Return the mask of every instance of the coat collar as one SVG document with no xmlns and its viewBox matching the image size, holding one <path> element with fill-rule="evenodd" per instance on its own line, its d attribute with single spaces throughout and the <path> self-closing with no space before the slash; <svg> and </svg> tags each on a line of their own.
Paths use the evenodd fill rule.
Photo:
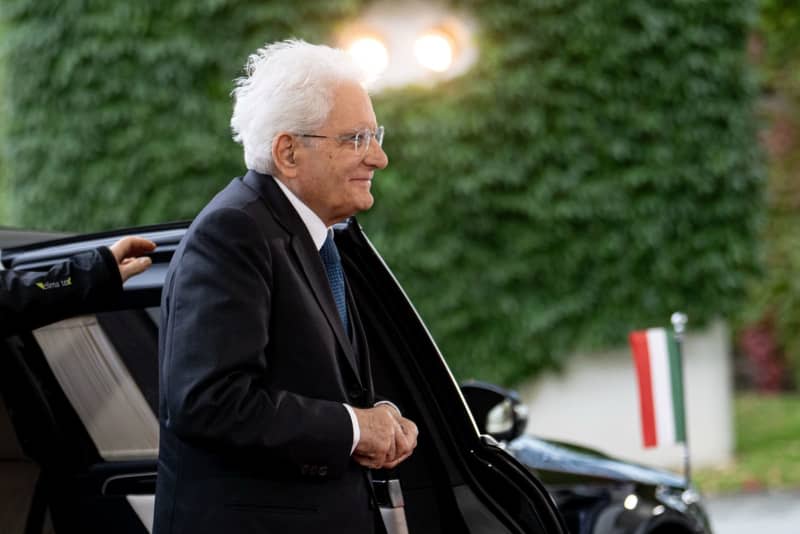
<svg viewBox="0 0 800 534">
<path fill-rule="evenodd" d="M 288 199 L 275 182 L 272 176 L 249 170 L 242 180 L 245 185 L 257 192 L 273 215 L 275 219 L 290 235 L 290 246 L 307 280 L 337 339 L 356 378 L 361 380 L 353 347 L 340 319 L 326 273 L 317 249 L 304 223 Z"/>
</svg>

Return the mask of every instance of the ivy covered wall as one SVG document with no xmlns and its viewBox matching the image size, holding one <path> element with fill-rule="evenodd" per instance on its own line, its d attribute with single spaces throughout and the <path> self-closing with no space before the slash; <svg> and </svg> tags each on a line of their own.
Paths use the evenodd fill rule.
<svg viewBox="0 0 800 534">
<path fill-rule="evenodd" d="M 468 74 L 432 89 L 410 88 L 382 93 L 374 98 L 378 118 L 387 128 L 385 146 L 391 165 L 375 179 L 376 206 L 360 220 L 418 307 L 459 378 L 478 377 L 511 384 L 544 367 L 557 366 L 571 351 L 622 342 L 629 329 L 664 323 L 675 308 L 687 311 L 694 325 L 737 308 L 746 276 L 755 266 L 754 244 L 761 204 L 761 173 L 752 112 L 754 91 L 745 60 L 745 40 L 756 13 L 754 1 L 677 0 L 667 3 L 650 0 L 528 0 L 515 2 L 464 0 L 452 4 L 471 13 L 479 23 L 480 60 Z M 127 6 L 115 1 L 73 2 L 6 0 L 2 14 L 10 36 L 2 51 L 10 118 L 4 146 L 16 222 L 30 226 L 87 230 L 191 217 L 230 177 L 243 173 L 240 148 L 229 139 L 230 89 L 248 53 L 266 41 L 296 36 L 319 42 L 328 39 L 334 26 L 357 14 L 363 2 L 176 1 L 165 7 L 155 0 Z"/>
<path fill-rule="evenodd" d="M 800 388 L 800 265 L 800 134 L 800 4 L 791 0 L 761 0 L 759 23 L 749 42 L 750 54 L 758 68 L 762 89 L 759 107 L 764 126 L 762 138 L 768 158 L 768 172 L 766 221 L 760 236 L 764 253 L 763 270 L 750 286 L 749 298 L 740 317 L 739 347 L 748 358 L 746 368 L 751 384 L 760 390 L 773 391 L 791 386 Z"/>
<path fill-rule="evenodd" d="M 3 0 L 0 23 L 5 29 L 1 58 L 6 75 L 2 94 L 8 103 L 7 126 L 2 144 L 12 194 L 11 216 L 14 223 L 40 228 L 91 230 L 191 218 L 214 193 L 242 170 L 241 148 L 230 139 L 231 81 L 241 74 L 247 55 L 265 42 L 296 35 L 320 42 L 331 22 L 353 13 L 354 2 L 346 0 L 321 0 L 313 2 L 182 0 L 139 0 L 132 2 L 113 0 Z"/>
</svg>

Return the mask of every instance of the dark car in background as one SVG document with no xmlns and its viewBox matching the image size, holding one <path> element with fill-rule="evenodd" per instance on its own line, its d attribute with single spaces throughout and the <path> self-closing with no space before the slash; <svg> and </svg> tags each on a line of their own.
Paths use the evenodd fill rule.
<svg viewBox="0 0 800 534">
<path fill-rule="evenodd" d="M 587 450 L 522 435 L 526 424 L 524 409 L 515 394 L 485 383 L 457 384 L 425 326 L 394 277 L 354 220 L 336 227 L 336 238 L 371 346 L 376 391 L 398 403 L 420 429 L 419 445 L 413 456 L 394 470 L 376 472 L 375 485 L 389 533 L 440 533 L 667 534 L 711 533 L 697 494 L 675 475 L 617 461 Z M 157 351 L 160 294 L 167 266 L 189 223 L 178 223 L 72 237 L 3 249 L 0 259 L 5 269 L 40 270 L 83 250 L 110 244 L 127 233 L 145 236 L 158 243 L 150 270 L 127 281 L 123 297 L 116 307 L 69 319 L 0 341 L 0 533 L 31 534 L 40 532 L 142 534 L 151 530 L 158 444 L 157 403 L 158 392 Z"/>
<path fill-rule="evenodd" d="M 696 490 L 686 485 L 684 478 L 673 473 L 618 460 L 595 450 L 577 445 L 538 438 L 524 433 L 528 420 L 526 407 L 516 393 L 491 384 L 474 381 L 462 384 L 462 389 L 481 433 L 495 438 L 498 443 L 539 478 L 557 503 L 571 533 L 614 534 L 643 533 L 654 534 L 711 532 L 709 520 Z"/>
</svg>

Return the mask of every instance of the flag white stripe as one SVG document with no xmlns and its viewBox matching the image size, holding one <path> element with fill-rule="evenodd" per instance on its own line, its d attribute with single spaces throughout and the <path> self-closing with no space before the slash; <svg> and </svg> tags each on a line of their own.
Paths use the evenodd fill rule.
<svg viewBox="0 0 800 534">
<path fill-rule="evenodd" d="M 670 368 L 666 332 L 663 328 L 647 329 L 647 339 L 651 365 L 651 373 L 657 434 L 657 440 L 660 445 L 675 443 L 675 431 L 672 396 Z"/>
</svg>

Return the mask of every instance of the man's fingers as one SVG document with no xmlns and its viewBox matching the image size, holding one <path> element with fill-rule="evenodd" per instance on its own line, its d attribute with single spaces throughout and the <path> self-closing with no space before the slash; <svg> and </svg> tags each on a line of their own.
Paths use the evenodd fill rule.
<svg viewBox="0 0 800 534">
<path fill-rule="evenodd" d="M 369 409 L 354 409 L 361 431 L 361 437 L 352 458 L 361 465 L 371 469 L 385 468 L 390 469 L 407 459 L 413 452 L 417 444 L 418 430 L 416 424 L 412 421 L 399 415 L 397 411 L 388 406 L 381 406 Z"/>
<path fill-rule="evenodd" d="M 383 465 L 383 469 L 391 469 L 395 467 L 410 457 L 413 452 L 413 449 L 391 461 Z"/>
<path fill-rule="evenodd" d="M 154 242 L 147 239 L 136 236 L 132 236 L 128 238 L 127 246 L 128 244 L 128 255 L 135 256 L 145 253 L 152 252 L 156 248 L 156 244 Z"/>
<path fill-rule="evenodd" d="M 364 455 L 360 454 L 354 454 L 353 459 L 359 464 L 370 469 L 374 463 L 374 459 Z"/>
<path fill-rule="evenodd" d="M 387 459 L 392 462 L 396 461 L 401 458 L 407 457 L 409 455 L 413 452 L 414 448 L 408 438 L 404 436 L 398 438 L 395 456 Z"/>
<path fill-rule="evenodd" d="M 156 244 L 149 240 L 136 236 L 128 236 L 119 240 L 109 247 L 118 265 L 121 278 L 123 282 L 132 276 L 140 273 L 149 268 L 152 263 L 152 259 L 145 257 L 137 257 L 143 254 L 151 252 L 156 248 Z"/>
<path fill-rule="evenodd" d="M 408 426 L 407 424 L 406 434 L 412 437 L 413 445 L 415 448 L 417 443 L 419 433 L 417 425 L 413 421 L 407 420 Z"/>
<path fill-rule="evenodd" d="M 361 431 L 361 437 L 356 447 L 356 454 L 371 457 L 380 467 L 385 461 L 393 459 L 397 454 L 395 440 L 395 436 L 397 432 L 395 419 L 388 410 L 380 408 L 361 409 L 353 408 Z"/>
<path fill-rule="evenodd" d="M 378 459 L 374 457 L 360 454 L 354 454 L 353 459 L 359 464 L 367 468 L 372 469 L 380 469 L 386 465 L 386 461 L 382 459 Z"/>
<path fill-rule="evenodd" d="M 392 461 L 387 463 L 382 467 L 385 469 L 392 469 L 401 463 L 410 456 L 410 453 Z"/>
<path fill-rule="evenodd" d="M 418 430 L 416 424 L 412 421 L 406 418 L 402 418 L 398 423 L 398 432 L 396 435 L 396 441 L 397 445 L 396 452 L 396 458 L 392 458 L 383 467 L 390 469 L 398 465 L 410 456 L 417 445 Z"/>
<path fill-rule="evenodd" d="M 397 454 L 397 440 L 394 436 L 390 443 L 389 448 L 384 458 L 384 461 L 390 461 L 394 459 Z M 397 434 L 395 432 L 395 437 Z"/>
<path fill-rule="evenodd" d="M 414 422 L 406 418 L 402 418 L 398 425 L 400 431 L 405 439 L 412 447 L 416 446 L 416 442 L 418 435 L 418 428 Z"/>
<path fill-rule="evenodd" d="M 150 240 L 135 236 L 128 236 L 119 240 L 109 247 L 117 262 L 121 263 L 125 258 L 138 256 L 152 251 L 156 248 L 156 244 Z"/>
<path fill-rule="evenodd" d="M 131 259 L 131 261 L 124 261 L 119 267 L 121 277 L 124 283 L 129 278 L 144 271 L 152 265 L 152 259 L 146 257 L 135 259 Z"/>
</svg>

